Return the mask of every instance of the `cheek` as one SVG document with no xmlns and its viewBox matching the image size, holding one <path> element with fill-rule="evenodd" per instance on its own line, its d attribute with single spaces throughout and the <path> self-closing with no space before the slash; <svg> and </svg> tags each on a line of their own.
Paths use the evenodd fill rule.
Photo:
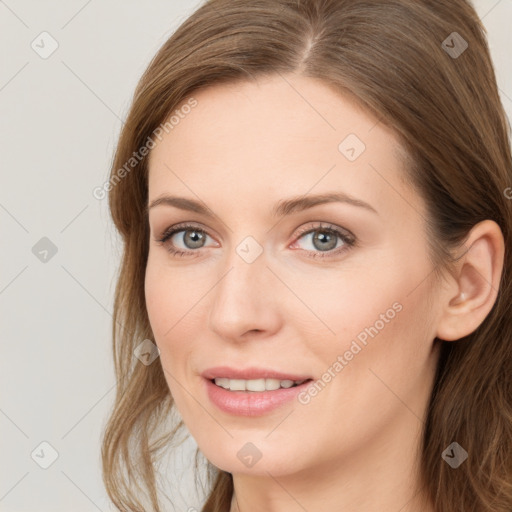
<svg viewBox="0 0 512 512">
<path fill-rule="evenodd" d="M 189 398 L 183 385 L 188 389 L 190 378 L 198 370 L 193 364 L 204 350 L 199 341 L 204 338 L 211 298 L 207 293 L 215 282 L 214 278 L 208 279 L 208 275 L 213 276 L 212 272 L 205 271 L 201 277 L 193 265 L 180 267 L 168 265 L 164 254 L 149 254 L 145 277 L 145 296 L 148 315 L 155 342 L 160 351 L 160 361 L 170 390 L 179 409 L 186 410 Z"/>
<path fill-rule="evenodd" d="M 172 299 L 170 294 L 166 293 L 165 278 L 165 273 L 159 276 L 154 265 L 153 266 L 148 259 L 148 265 L 146 269 L 145 282 L 145 295 L 146 307 L 151 327 L 157 343 L 158 344 L 165 332 L 170 326 L 165 327 L 165 311 L 169 310 L 172 306 Z"/>
<path fill-rule="evenodd" d="M 189 298 L 185 296 L 190 288 L 180 283 L 179 272 L 172 271 L 164 264 L 157 262 L 149 256 L 145 277 L 145 298 L 148 315 L 155 342 L 160 351 L 160 361 L 169 390 L 179 411 L 187 411 L 187 402 L 180 384 L 185 382 L 187 370 L 187 362 L 191 353 L 193 336 L 186 335 L 186 309 L 190 309 Z"/>
<path fill-rule="evenodd" d="M 389 255 L 380 251 L 367 258 L 339 263 L 339 268 L 315 269 L 304 272 L 297 272 L 295 268 L 286 273 L 281 272 L 283 280 L 294 293 L 280 300 L 279 304 L 284 305 L 281 310 L 288 320 L 294 318 L 294 325 L 301 334 L 301 338 L 323 350 L 335 350 L 338 354 L 345 346 L 347 342 L 359 335 L 364 344 L 366 329 L 375 325 L 379 331 L 387 330 L 389 325 L 397 317 L 408 292 L 408 278 L 398 274 L 396 261 L 391 261 Z"/>
<path fill-rule="evenodd" d="M 200 292 L 197 288 L 195 280 L 190 278 L 187 273 L 167 266 L 161 255 L 153 256 L 150 251 L 145 276 L 145 298 L 148 315 L 153 332 L 157 341 L 161 342 L 165 339 L 172 337 L 174 331 L 180 327 L 180 319 L 185 317 L 188 311 L 198 299 Z"/>
<path fill-rule="evenodd" d="M 190 286 L 185 286 L 179 272 L 174 271 L 150 256 L 147 263 L 145 278 L 145 294 L 146 306 L 149 320 L 156 344 L 160 351 L 160 361 L 172 395 L 179 394 L 179 389 L 175 389 L 177 385 L 173 377 L 179 381 L 183 380 L 184 365 L 192 348 L 191 340 L 195 338 L 187 333 L 187 323 L 188 317 L 187 312 L 193 303 L 193 297 L 186 296 L 193 294 Z"/>
<path fill-rule="evenodd" d="M 336 429 L 326 432 L 326 444 L 339 445 L 341 450 L 348 446 L 359 446 L 362 441 L 377 436 L 384 426 L 392 423 L 400 415 L 413 413 L 420 418 L 423 413 L 424 401 L 429 392 L 434 362 L 431 358 L 431 342 L 427 318 L 429 311 L 425 288 L 420 287 L 412 293 L 409 279 L 398 280 L 388 274 L 383 274 L 381 284 L 385 284 L 384 288 L 370 295 L 355 287 L 345 291 L 351 292 L 349 299 L 339 291 L 337 304 L 330 306 L 329 323 L 337 336 L 324 337 L 310 346 L 311 353 L 316 359 L 317 380 L 315 387 L 301 397 L 303 406 L 299 410 L 304 416 L 304 426 L 309 418 L 321 418 L 322 424 L 336 425 Z M 331 295 L 334 300 L 337 294 L 332 290 Z M 340 432 L 345 440 L 340 444 Z M 327 317 L 328 310 L 324 308 L 324 313 Z"/>
<path fill-rule="evenodd" d="M 391 382 L 401 382 L 400 376 L 409 375 L 414 379 L 413 372 L 422 372 L 430 353 L 433 337 L 431 323 L 433 313 L 428 301 L 427 277 L 431 269 L 424 255 L 399 259 L 396 251 L 391 251 L 386 254 L 382 252 L 370 262 L 358 262 L 338 273 L 334 272 L 324 279 L 316 279 L 314 288 L 310 283 L 299 292 L 305 297 L 318 318 L 306 325 L 302 324 L 315 355 L 326 371 L 342 355 L 343 374 L 346 367 L 351 367 L 352 379 L 363 381 L 368 378 L 369 368 L 379 369 Z M 299 291 L 300 281 L 296 279 L 294 285 Z"/>
<path fill-rule="evenodd" d="M 388 267 L 388 271 L 373 275 L 371 292 L 355 287 L 351 289 L 351 300 L 344 302 L 345 309 L 342 316 L 346 321 L 339 320 L 334 329 L 340 331 L 339 343 L 328 356 L 328 367 L 342 355 L 337 379 L 330 392 L 332 400 L 339 400 L 354 409 L 356 415 L 356 404 L 366 404 L 361 410 L 380 411 L 383 420 L 392 417 L 393 412 L 403 408 L 402 400 L 419 418 L 422 414 L 423 399 L 428 391 L 435 362 L 432 356 L 432 346 L 433 335 L 431 319 L 432 313 L 428 299 L 428 290 L 425 282 L 417 286 L 428 274 L 428 265 L 411 264 L 400 266 L 395 261 L 395 267 Z"/>
</svg>

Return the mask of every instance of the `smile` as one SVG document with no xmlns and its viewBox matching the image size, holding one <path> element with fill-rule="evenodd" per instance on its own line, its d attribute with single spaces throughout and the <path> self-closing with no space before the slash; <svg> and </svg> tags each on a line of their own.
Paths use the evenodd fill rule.
<svg viewBox="0 0 512 512">
<path fill-rule="evenodd" d="M 218 386 L 231 391 L 246 391 L 255 392 L 274 391 L 282 388 L 286 389 L 297 386 L 305 382 L 305 379 L 297 381 L 289 380 L 290 379 L 282 380 L 269 378 L 253 379 L 248 380 L 242 379 L 214 378 L 214 383 Z"/>
</svg>

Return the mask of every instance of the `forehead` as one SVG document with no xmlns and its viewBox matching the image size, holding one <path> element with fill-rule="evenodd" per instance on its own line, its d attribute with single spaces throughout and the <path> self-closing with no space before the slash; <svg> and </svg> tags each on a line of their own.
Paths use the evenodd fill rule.
<svg viewBox="0 0 512 512">
<path fill-rule="evenodd" d="M 403 151 L 395 134 L 374 116 L 366 111 L 350 96 L 342 95 L 320 81 L 304 77 L 278 75 L 259 79 L 255 82 L 238 82 L 211 86 L 194 93 L 195 107 L 181 111 L 177 106 L 179 121 L 162 138 L 151 152 L 149 168 L 149 200 L 165 192 L 181 193 L 190 197 L 192 192 L 205 200 L 210 199 L 223 202 L 237 198 L 248 205 L 256 198 L 255 206 L 265 198 L 279 199 L 284 195 L 293 195 L 342 190 L 382 209 L 393 195 L 396 210 L 398 193 L 408 194 L 400 176 L 404 171 L 399 154 Z"/>
</svg>

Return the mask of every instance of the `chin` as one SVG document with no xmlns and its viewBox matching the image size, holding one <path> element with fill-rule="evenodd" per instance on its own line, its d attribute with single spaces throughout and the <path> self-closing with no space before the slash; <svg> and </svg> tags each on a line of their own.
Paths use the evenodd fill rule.
<svg viewBox="0 0 512 512">
<path fill-rule="evenodd" d="M 296 473 L 305 467 L 297 459 L 297 453 L 302 448 L 288 445 L 285 450 L 279 449 L 268 442 L 265 444 L 257 441 L 253 442 L 250 441 L 238 442 L 232 439 L 220 450 L 219 444 L 209 449 L 201 450 L 210 463 L 222 470 L 234 474 L 244 474 L 256 476 L 264 476 L 268 477 L 269 472 L 272 476 L 284 476 L 289 474 Z"/>
</svg>

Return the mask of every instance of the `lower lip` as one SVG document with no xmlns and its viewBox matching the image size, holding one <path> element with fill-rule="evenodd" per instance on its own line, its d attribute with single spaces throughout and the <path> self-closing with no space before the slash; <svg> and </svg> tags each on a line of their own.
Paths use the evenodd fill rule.
<svg viewBox="0 0 512 512">
<path fill-rule="evenodd" d="M 205 379 L 209 398 L 219 409 L 227 413 L 240 416 L 257 416 L 265 414 L 291 401 L 303 390 L 311 383 L 311 380 L 306 381 L 300 385 L 288 388 L 279 388 L 278 390 L 258 392 L 244 391 L 233 391 L 227 390 L 217 385 L 208 379 Z"/>
</svg>

